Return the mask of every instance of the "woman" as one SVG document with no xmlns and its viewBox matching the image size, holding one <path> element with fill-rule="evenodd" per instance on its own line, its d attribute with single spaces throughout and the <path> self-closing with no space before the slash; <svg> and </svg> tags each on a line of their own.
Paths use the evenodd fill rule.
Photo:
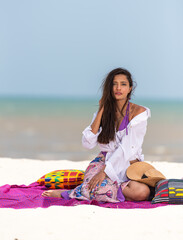
<svg viewBox="0 0 183 240">
<path fill-rule="evenodd" d="M 150 117 L 150 109 L 134 104 L 129 101 L 134 88 L 134 84 L 130 73 L 126 69 L 118 68 L 111 71 L 107 76 L 102 85 L 103 87 L 103 92 L 101 100 L 99 102 L 99 110 L 94 115 L 91 123 L 83 132 L 82 142 L 83 146 L 89 149 L 93 148 L 98 144 L 101 150 L 100 154 L 89 165 L 85 172 L 85 175 L 83 183 L 74 189 L 69 191 L 57 190 L 50 190 L 46 191 L 41 195 L 45 196 L 56 197 L 62 197 L 66 199 L 72 198 L 83 199 L 93 199 L 106 202 L 117 202 L 126 200 L 137 201 L 147 200 L 150 194 L 150 188 L 145 184 L 129 180 L 126 175 L 126 168 L 135 162 L 144 160 L 142 153 L 142 147 L 143 141 L 146 131 L 148 117 Z"/>
</svg>

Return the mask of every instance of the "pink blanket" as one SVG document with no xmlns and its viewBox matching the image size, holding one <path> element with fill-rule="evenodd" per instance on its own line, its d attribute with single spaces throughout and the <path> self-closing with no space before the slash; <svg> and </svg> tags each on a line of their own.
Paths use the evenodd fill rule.
<svg viewBox="0 0 183 240">
<path fill-rule="evenodd" d="M 46 208 L 50 206 L 56 205 L 65 206 L 74 206 L 84 204 L 91 205 L 95 205 L 103 207 L 112 208 L 123 208 L 127 209 L 136 208 L 153 208 L 167 205 L 167 203 L 152 204 L 148 201 L 136 202 L 127 201 L 118 203 L 105 203 L 97 202 L 96 200 L 88 201 L 83 201 L 75 199 L 65 200 L 60 198 L 42 197 L 41 194 L 46 188 L 43 186 L 38 185 L 36 182 L 29 185 L 30 186 L 20 185 L 5 185 L 0 187 L 0 208 L 12 208 L 16 209 L 29 208 L 37 208 L 39 207 Z"/>
</svg>

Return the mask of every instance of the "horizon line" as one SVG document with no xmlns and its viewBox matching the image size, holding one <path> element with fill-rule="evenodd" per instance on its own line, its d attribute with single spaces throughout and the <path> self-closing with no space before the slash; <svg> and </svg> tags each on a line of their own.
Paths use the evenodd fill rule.
<svg viewBox="0 0 183 240">
<path fill-rule="evenodd" d="M 32 94 L 34 95 L 28 94 L 30 95 L 22 94 L 0 94 L 0 99 L 15 99 L 19 100 L 18 99 L 36 100 L 40 99 L 38 100 L 97 100 L 101 97 L 99 96 L 88 96 L 82 95 L 84 96 L 72 95 L 74 96 L 66 95 L 63 96 L 59 95 L 38 95 Z M 165 97 L 156 97 L 132 96 L 132 100 L 143 101 L 143 100 L 148 101 L 183 101 L 183 96 L 182 98 L 174 97 L 169 98 Z"/>
</svg>

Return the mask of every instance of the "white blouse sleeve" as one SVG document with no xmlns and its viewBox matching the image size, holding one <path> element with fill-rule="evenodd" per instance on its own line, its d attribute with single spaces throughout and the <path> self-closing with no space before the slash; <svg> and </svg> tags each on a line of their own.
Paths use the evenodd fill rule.
<svg viewBox="0 0 183 240">
<path fill-rule="evenodd" d="M 146 132 L 148 115 L 147 113 L 145 117 L 142 121 L 136 122 L 134 120 L 133 124 L 130 124 L 128 130 L 128 135 L 125 134 L 122 139 L 115 151 L 114 151 L 110 154 L 108 160 L 106 157 L 106 163 L 105 161 L 106 166 L 104 171 L 111 180 L 120 183 L 127 180 L 126 175 L 126 170 L 130 164 L 132 157 L 136 155 L 138 151 L 142 146 L 144 137 Z"/>
<path fill-rule="evenodd" d="M 85 148 L 90 149 L 94 148 L 97 145 L 98 141 L 97 143 L 98 135 L 99 135 L 101 131 L 101 126 L 99 129 L 97 133 L 95 134 L 91 131 L 91 129 L 92 131 L 91 126 L 97 115 L 97 112 L 95 112 L 93 116 L 93 118 L 89 126 L 85 128 L 85 130 L 81 133 L 83 134 L 82 137 L 82 144 Z"/>
</svg>

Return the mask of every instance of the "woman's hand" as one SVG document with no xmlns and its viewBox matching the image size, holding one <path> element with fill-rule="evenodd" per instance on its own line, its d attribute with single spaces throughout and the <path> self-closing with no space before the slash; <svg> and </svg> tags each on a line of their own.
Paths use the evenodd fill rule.
<svg viewBox="0 0 183 240">
<path fill-rule="evenodd" d="M 106 176 L 106 172 L 105 174 L 104 169 L 105 167 L 91 179 L 88 185 L 89 192 L 90 191 L 92 191 L 97 185 L 98 183 L 100 187 L 100 185 L 101 185 Z"/>
</svg>

